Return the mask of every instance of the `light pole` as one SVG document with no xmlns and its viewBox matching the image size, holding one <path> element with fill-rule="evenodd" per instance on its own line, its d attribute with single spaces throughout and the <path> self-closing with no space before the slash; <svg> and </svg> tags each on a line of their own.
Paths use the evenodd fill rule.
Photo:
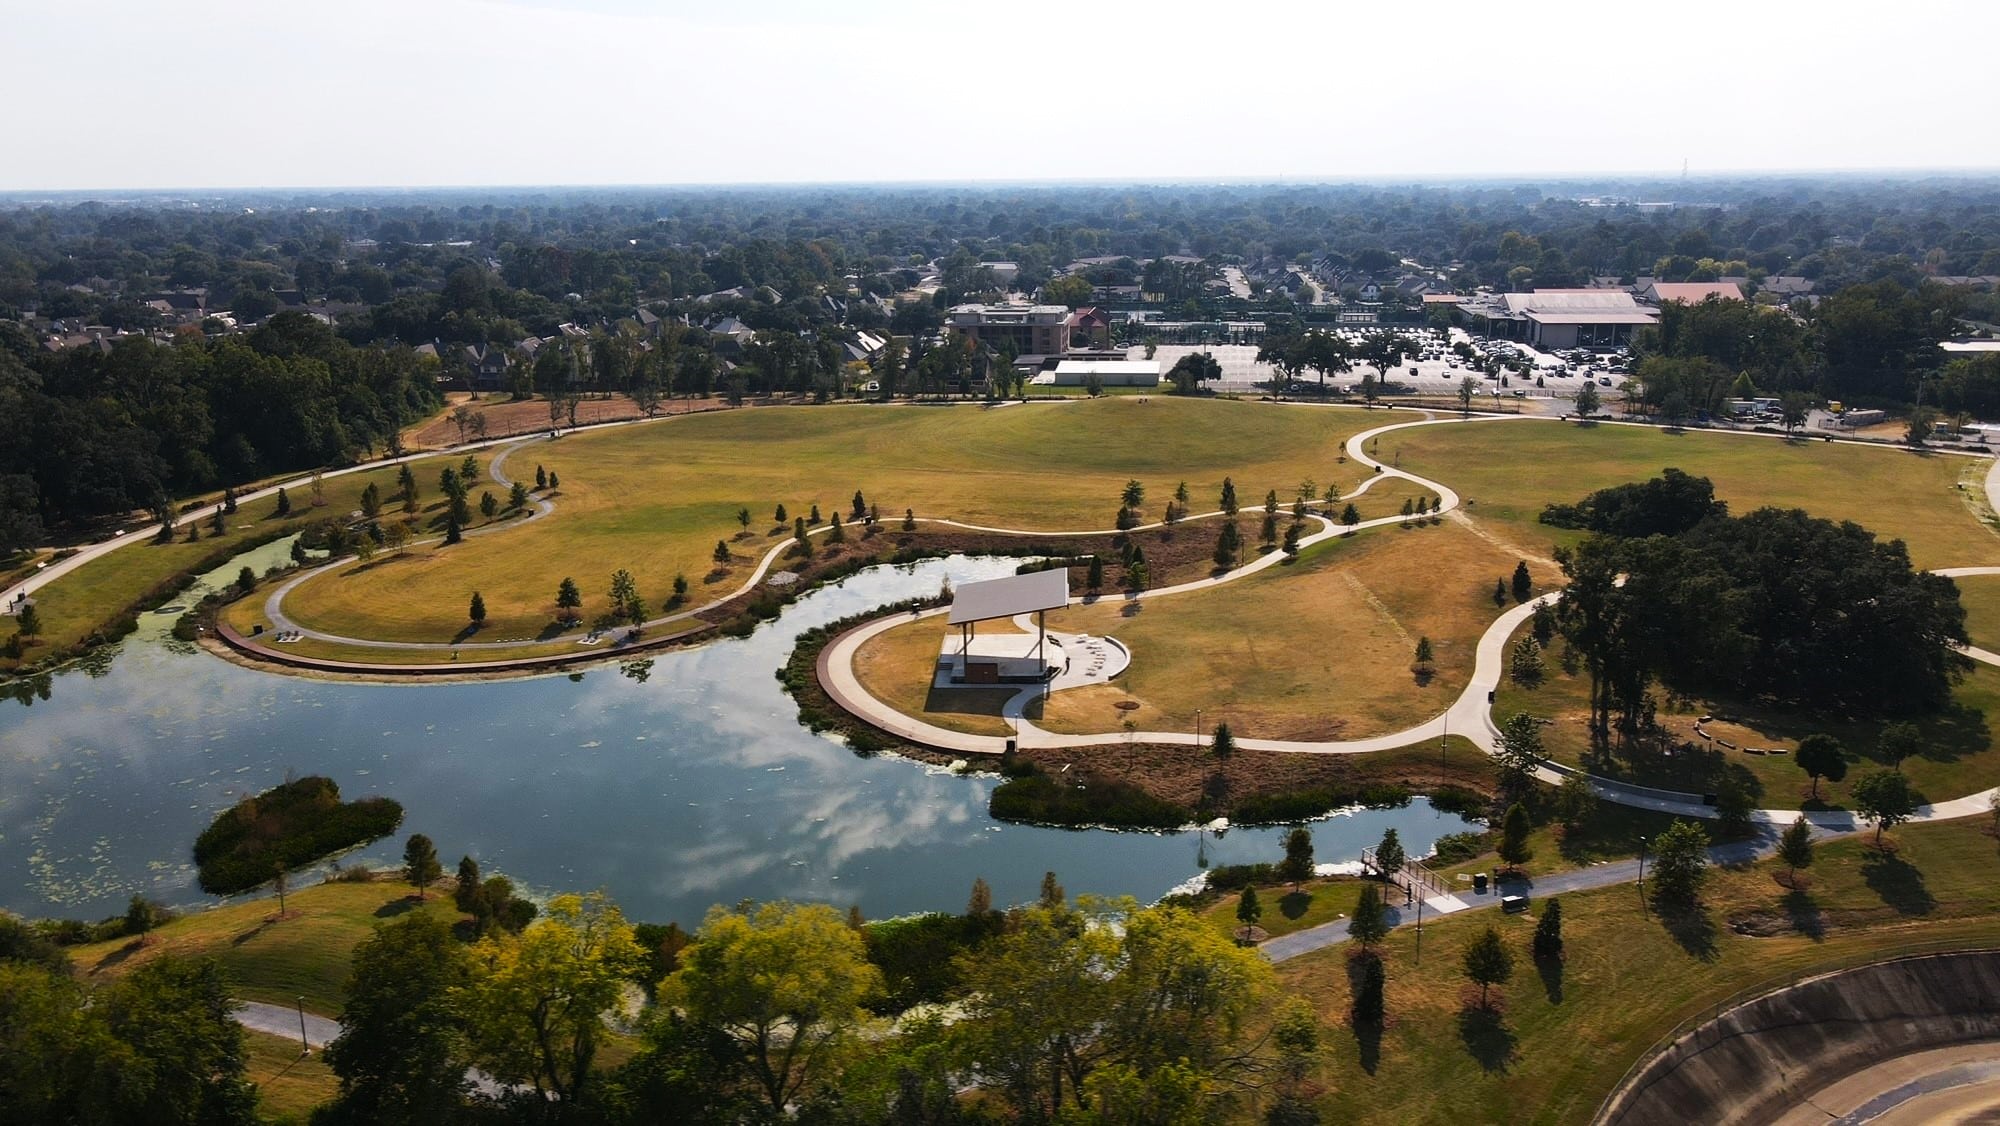
<svg viewBox="0 0 2000 1126">
<path fill-rule="evenodd" d="M 1202 709 L 1197 708 L 1194 713 L 1195 719 L 1194 739 L 1195 747 L 1199 750 L 1201 743 L 1201 723 Z"/>
<path fill-rule="evenodd" d="M 310 1056 L 310 1048 L 307 1038 L 305 1019 L 303 1008 L 303 996 L 301 995 L 296 998 L 301 1034 L 302 1057 Z"/>
<path fill-rule="evenodd" d="M 1638 888 L 1642 911 L 1642 915 L 1646 913 L 1644 890 L 1643 886 L 1645 854 L 1647 838 L 1641 834 L 1639 838 L 1639 863 Z"/>
</svg>

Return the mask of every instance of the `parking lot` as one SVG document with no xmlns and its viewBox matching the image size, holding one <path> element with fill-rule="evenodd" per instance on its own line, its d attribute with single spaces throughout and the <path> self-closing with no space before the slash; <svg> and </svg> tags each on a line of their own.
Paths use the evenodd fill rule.
<svg viewBox="0 0 2000 1126">
<path fill-rule="evenodd" d="M 1599 383 L 1599 393 L 1609 399 L 1625 376 L 1607 369 L 1610 357 L 1596 357 L 1580 363 L 1515 342 L 1478 340 L 1455 328 L 1448 339 L 1438 330 L 1404 329 L 1397 332 L 1419 345 L 1419 355 L 1402 360 L 1386 378 L 1425 395 L 1456 395 L 1462 379 L 1469 375 L 1481 378 L 1482 396 L 1500 395 L 1523 398 L 1571 398 L 1586 378 Z M 1162 345 L 1153 354 L 1165 373 L 1185 354 L 1208 351 L 1223 371 L 1222 379 L 1206 386 L 1223 393 L 1258 393 L 1279 375 L 1273 366 L 1257 361 L 1258 345 Z M 1478 355 L 1531 364 L 1545 385 L 1537 389 L 1534 376 L 1509 375 L 1504 389 L 1498 381 L 1487 379 L 1452 350 L 1451 343 L 1468 343 Z M 1327 378 L 1328 384 L 1352 392 L 1373 368 L 1357 363 L 1353 371 Z M 1356 344 L 1371 330 L 1339 329 L 1340 334 Z M 1308 370 L 1299 377 L 1302 384 L 1317 386 L 1318 373 Z M 1145 359 L 1143 346 L 1129 349 L 1130 359 Z"/>
</svg>

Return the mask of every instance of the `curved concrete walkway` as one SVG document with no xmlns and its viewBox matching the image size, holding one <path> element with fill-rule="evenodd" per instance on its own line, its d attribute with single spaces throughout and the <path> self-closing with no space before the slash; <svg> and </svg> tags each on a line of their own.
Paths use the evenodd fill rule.
<svg viewBox="0 0 2000 1126">
<path fill-rule="evenodd" d="M 1507 640 L 1541 606 L 1561 599 L 1555 590 L 1509 609 L 1486 628 L 1477 645 L 1474 670 L 1464 691 L 1443 713 L 1397 732 L 1355 740 L 1305 741 L 1239 738 L 1236 745 L 1252 750 L 1316 754 L 1355 754 L 1392 749 L 1457 732 L 1491 756 L 1499 750 L 1499 734 L 1487 697 L 1502 681 Z M 837 638 L 822 651 L 818 664 L 820 683 L 836 703 L 873 726 L 934 749 L 973 754 L 997 754 L 1005 751 L 1009 738 L 950 731 L 903 714 L 871 695 L 853 674 L 853 658 L 867 641 L 894 627 L 947 612 L 942 608 L 869 622 Z M 1023 748 L 1059 748 L 1120 745 L 1133 742 L 1199 746 L 1198 737 L 1184 730 L 1063 735 L 1040 728 L 1026 717 L 1026 708 L 1051 691 L 1046 685 L 1022 688 L 1003 708 L 1003 716 L 1017 731 L 1012 742 Z M 1351 436 L 1346 443 L 1348 455 L 1377 471 L 1342 501 L 1360 495 L 1386 477 L 1404 478 L 1440 496 L 1440 512 L 1452 513 L 1461 505 L 1459 495 L 1441 483 L 1378 462 L 1365 447 L 1385 433 L 1422 426 L 1517 421 L 1542 417 L 1521 415 L 1473 415 L 1388 424 Z M 1683 816 L 1712 819 L 1717 812 L 1698 795 L 1637 786 L 1586 775 L 1600 796 L 1616 803 Z M 1853 812 L 1765 809 L 1752 812 L 1752 822 L 1782 827 L 1803 816 L 1822 833 L 1851 833 L 1865 826 Z M 1990 813 L 1998 787 L 1920 807 L 1911 820 L 1921 823 Z M 1209 588 L 1283 562 L 1282 553 L 1274 553 L 1223 575 L 1124 597 L 1131 602 Z M 1539 780 L 1556 785 L 1575 770 L 1548 762 L 1534 771 Z M 2000 574 L 2000 566 L 1940 569 L 1934 572 L 1947 577 Z M 2000 459 L 1984 479 L 1990 502 L 2000 509 Z M 1322 516 L 1314 515 L 1324 529 L 1300 542 L 1303 547 L 1340 533 Z M 2000 655 L 1968 646 L 1966 654 L 1999 666 Z M 1361 522 L 1353 531 L 1402 521 L 1400 516 Z M 1875 443 L 1848 443 L 1893 450 Z M 1071 598 L 1072 605 L 1096 599 Z M 1011 534 L 1007 529 L 980 529 Z"/>
</svg>

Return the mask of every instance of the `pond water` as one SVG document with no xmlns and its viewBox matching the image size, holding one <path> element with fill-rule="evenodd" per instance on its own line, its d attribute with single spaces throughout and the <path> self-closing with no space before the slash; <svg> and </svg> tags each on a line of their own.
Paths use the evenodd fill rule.
<svg viewBox="0 0 2000 1126">
<path fill-rule="evenodd" d="M 865 758 L 800 726 L 774 675 L 804 629 L 952 583 L 1011 573 L 1016 561 L 957 558 L 870 570 L 807 596 L 749 637 L 659 654 L 640 672 L 609 663 L 574 674 L 484 683 L 396 685 L 321 682 L 245 669 L 171 640 L 172 613 L 153 614 L 114 656 L 52 676 L 22 704 L 0 700 L 0 906 L 23 914 L 97 917 L 118 912 L 134 891 L 184 907 L 213 902 L 196 890 L 189 852 L 195 836 L 221 808 L 294 775 L 326 774 L 351 798 L 379 792 L 405 805 L 402 831 L 352 859 L 393 863 L 403 834 L 421 831 L 435 840 L 448 872 L 463 853 L 537 891 L 606 889 L 634 919 L 696 923 L 710 904 L 782 897 L 858 905 L 871 919 L 920 910 L 962 910 L 974 877 L 986 877 L 999 903 L 1031 901 L 1044 871 L 1055 871 L 1069 892 L 1158 897 L 1197 874 L 1202 864 L 1278 859 L 1279 828 L 1155 834 L 1025 827 L 994 822 L 984 811 L 994 778 L 957 776 L 892 757 Z M 1405 809 L 1352 811 L 1313 823 L 1318 859 L 1350 859 L 1394 825 L 1413 854 L 1468 823 L 1419 802 Z M 259 550 L 257 570 L 286 557 L 283 542 Z M 241 559 L 208 578 L 233 580 Z"/>
</svg>

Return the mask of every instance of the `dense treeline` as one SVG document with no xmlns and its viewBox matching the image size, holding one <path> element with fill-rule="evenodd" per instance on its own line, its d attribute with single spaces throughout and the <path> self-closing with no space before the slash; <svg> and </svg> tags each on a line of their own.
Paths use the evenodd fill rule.
<svg viewBox="0 0 2000 1126">
<path fill-rule="evenodd" d="M 1709 481 L 1672 472 L 1646 485 L 1619 486 L 1544 515 L 1551 520 L 1599 532 L 1558 557 L 1570 581 L 1557 611 L 1561 629 L 1589 673 L 1593 726 L 1631 731 L 1645 723 L 1655 682 L 1682 696 L 1739 695 L 1842 715 L 1910 714 L 1941 709 L 1970 662 L 1952 647 L 1966 643 L 1965 615 L 1952 580 L 1913 569 L 1902 541 L 1879 542 L 1862 527 L 1769 508 L 1734 517 L 1713 500 Z"/>
<path fill-rule="evenodd" d="M 398 428 L 441 407 L 434 369 L 408 350 L 355 347 L 304 314 L 286 313 L 241 336 L 191 337 L 167 346 L 139 337 L 122 338 L 108 353 L 89 348 L 27 358 L 0 349 L 0 427 L 12 438 L 0 448 L 0 551 L 34 538 L 30 521 L 51 526 L 138 509 L 162 509 L 170 496 L 246 481 L 274 473 L 352 461 L 393 447 Z"/>
</svg>

